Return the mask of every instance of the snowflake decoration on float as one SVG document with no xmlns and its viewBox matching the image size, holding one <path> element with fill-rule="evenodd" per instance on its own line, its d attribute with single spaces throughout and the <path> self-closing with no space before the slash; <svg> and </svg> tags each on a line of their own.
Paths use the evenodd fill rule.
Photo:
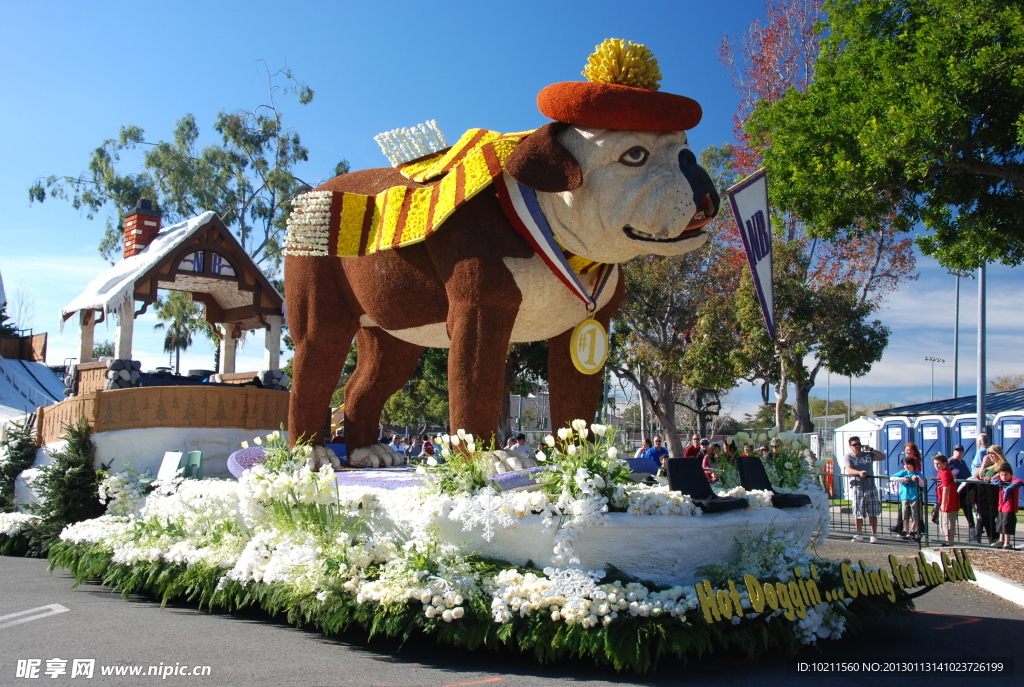
<svg viewBox="0 0 1024 687">
<path fill-rule="evenodd" d="M 512 514 L 513 508 L 507 493 L 500 493 L 491 486 L 487 486 L 471 499 L 464 500 L 457 509 L 453 511 L 449 517 L 454 520 L 462 520 L 463 524 L 462 531 L 467 532 L 479 526 L 482 527 L 482 536 L 487 543 L 493 540 L 496 525 L 506 528 L 516 524 L 517 520 Z"/>
</svg>

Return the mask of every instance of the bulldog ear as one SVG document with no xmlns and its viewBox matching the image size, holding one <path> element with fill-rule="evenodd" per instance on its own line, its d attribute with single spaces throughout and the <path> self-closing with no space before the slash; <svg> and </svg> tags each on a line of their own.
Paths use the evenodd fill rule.
<svg viewBox="0 0 1024 687">
<path fill-rule="evenodd" d="M 557 136 L 571 125 L 561 122 L 553 122 L 539 128 L 523 140 L 506 160 L 505 170 L 520 183 L 534 190 L 544 192 L 559 192 L 577 189 L 582 185 L 582 170 L 573 155 L 557 140 Z"/>
</svg>

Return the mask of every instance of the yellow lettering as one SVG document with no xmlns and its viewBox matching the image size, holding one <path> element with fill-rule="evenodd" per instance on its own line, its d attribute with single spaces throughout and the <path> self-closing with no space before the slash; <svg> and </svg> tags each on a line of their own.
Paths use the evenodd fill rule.
<svg viewBox="0 0 1024 687">
<path fill-rule="evenodd" d="M 716 598 L 719 610 L 723 618 L 727 620 L 731 619 L 733 617 L 732 606 L 732 601 L 727 591 L 719 589 L 716 593 Z"/>
<path fill-rule="evenodd" d="M 954 553 L 963 567 L 966 578 L 972 581 L 976 581 L 976 576 L 967 551 L 962 549 L 958 549 Z"/>
<path fill-rule="evenodd" d="M 763 612 L 765 604 L 765 599 L 761 584 L 756 578 L 748 574 L 744 576 L 744 580 L 752 608 L 755 613 L 759 613 Z"/>
<path fill-rule="evenodd" d="M 744 611 L 742 607 L 742 601 L 735 582 L 731 580 L 728 581 L 729 589 L 729 595 L 733 603 L 735 610 L 735 614 L 741 618 L 744 617 Z"/>
<path fill-rule="evenodd" d="M 855 598 L 859 595 L 858 586 L 855 579 L 854 574 L 851 568 L 848 564 L 844 563 L 840 567 L 843 583 L 847 593 L 850 597 Z"/>
<path fill-rule="evenodd" d="M 896 584 L 900 589 L 904 589 L 908 586 L 905 582 L 903 575 L 902 567 L 897 558 L 892 553 L 888 557 L 890 565 Z"/>
<path fill-rule="evenodd" d="M 895 602 L 896 598 L 895 587 L 894 589 L 893 581 L 888 575 L 880 571 L 878 571 L 877 576 L 879 583 L 882 588 L 882 593 L 884 593 L 890 602 Z"/>
<path fill-rule="evenodd" d="M 696 584 L 695 587 L 702 611 L 706 622 L 711 623 L 721 620 L 721 615 L 715 595 L 708 580 L 704 580 Z"/>
<path fill-rule="evenodd" d="M 806 580 L 804 584 L 809 606 L 815 606 L 822 603 L 822 598 L 817 583 L 813 580 Z"/>
<path fill-rule="evenodd" d="M 774 587 L 771 583 L 767 583 L 762 587 L 767 605 L 774 611 L 779 609 L 779 602 Z"/>
<path fill-rule="evenodd" d="M 783 615 L 789 620 L 794 620 L 796 616 L 793 604 L 786 585 L 781 582 L 775 583 L 775 591 L 779 601 L 779 605 L 785 608 Z"/>
<path fill-rule="evenodd" d="M 789 596 L 795 609 L 796 616 L 802 619 L 806 618 L 806 602 L 803 597 L 803 593 L 800 584 L 796 581 L 789 581 L 788 586 Z"/>
</svg>

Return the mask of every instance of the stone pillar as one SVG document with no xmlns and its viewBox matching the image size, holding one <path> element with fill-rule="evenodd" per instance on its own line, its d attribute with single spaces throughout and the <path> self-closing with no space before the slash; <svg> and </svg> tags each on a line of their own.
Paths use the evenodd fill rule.
<svg viewBox="0 0 1024 687">
<path fill-rule="evenodd" d="M 268 327 L 265 334 L 265 346 L 264 369 L 274 371 L 280 370 L 280 354 L 283 316 L 271 315 L 266 317 L 269 326 Z"/>
<path fill-rule="evenodd" d="M 221 335 L 220 352 L 220 369 L 218 372 L 222 374 L 235 372 L 236 336 L 234 335 L 239 325 L 232 323 L 222 323 L 220 326 Z"/>
<path fill-rule="evenodd" d="M 78 311 L 79 333 L 79 354 L 78 359 L 80 363 L 89 362 L 93 356 L 94 342 L 95 314 L 93 310 L 86 309 Z"/>
<path fill-rule="evenodd" d="M 132 359 L 132 344 L 134 324 L 134 299 L 130 298 L 123 301 L 117 307 L 116 314 L 118 323 L 116 331 L 115 354 L 114 358 L 120 360 L 125 360 Z"/>
</svg>

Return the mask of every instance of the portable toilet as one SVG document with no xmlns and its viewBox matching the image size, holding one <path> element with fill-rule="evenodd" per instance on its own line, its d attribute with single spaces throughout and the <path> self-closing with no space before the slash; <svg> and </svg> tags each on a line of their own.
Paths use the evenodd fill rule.
<svg viewBox="0 0 1024 687">
<path fill-rule="evenodd" d="M 1002 446 L 1006 457 L 1013 470 L 1014 476 L 1024 478 L 1024 435 L 1024 410 L 1001 412 L 995 416 L 993 424 L 993 443 Z M 1024 490 L 1020 490 L 1018 494 L 1019 504 L 1024 504 Z"/>
<path fill-rule="evenodd" d="M 977 446 L 976 442 L 978 433 L 976 414 L 962 414 L 953 417 L 950 434 L 950 439 L 953 445 L 963 445 L 965 452 L 963 459 L 970 468 L 976 456 Z M 990 427 L 994 418 L 990 415 L 986 415 L 986 422 Z"/>
<path fill-rule="evenodd" d="M 950 428 L 952 421 L 949 416 L 935 415 L 917 417 L 914 426 L 914 433 L 917 445 L 922 457 L 922 468 L 926 477 L 931 478 L 937 477 L 931 458 L 940 453 L 948 457 L 951 457 Z"/>
<path fill-rule="evenodd" d="M 886 460 L 884 464 L 886 468 L 885 473 L 891 475 L 903 469 L 902 464 L 904 456 L 904 448 L 906 444 L 913 441 L 913 419 L 906 417 L 884 417 L 879 439 L 879 444 L 873 447 L 885 454 Z"/>
</svg>

